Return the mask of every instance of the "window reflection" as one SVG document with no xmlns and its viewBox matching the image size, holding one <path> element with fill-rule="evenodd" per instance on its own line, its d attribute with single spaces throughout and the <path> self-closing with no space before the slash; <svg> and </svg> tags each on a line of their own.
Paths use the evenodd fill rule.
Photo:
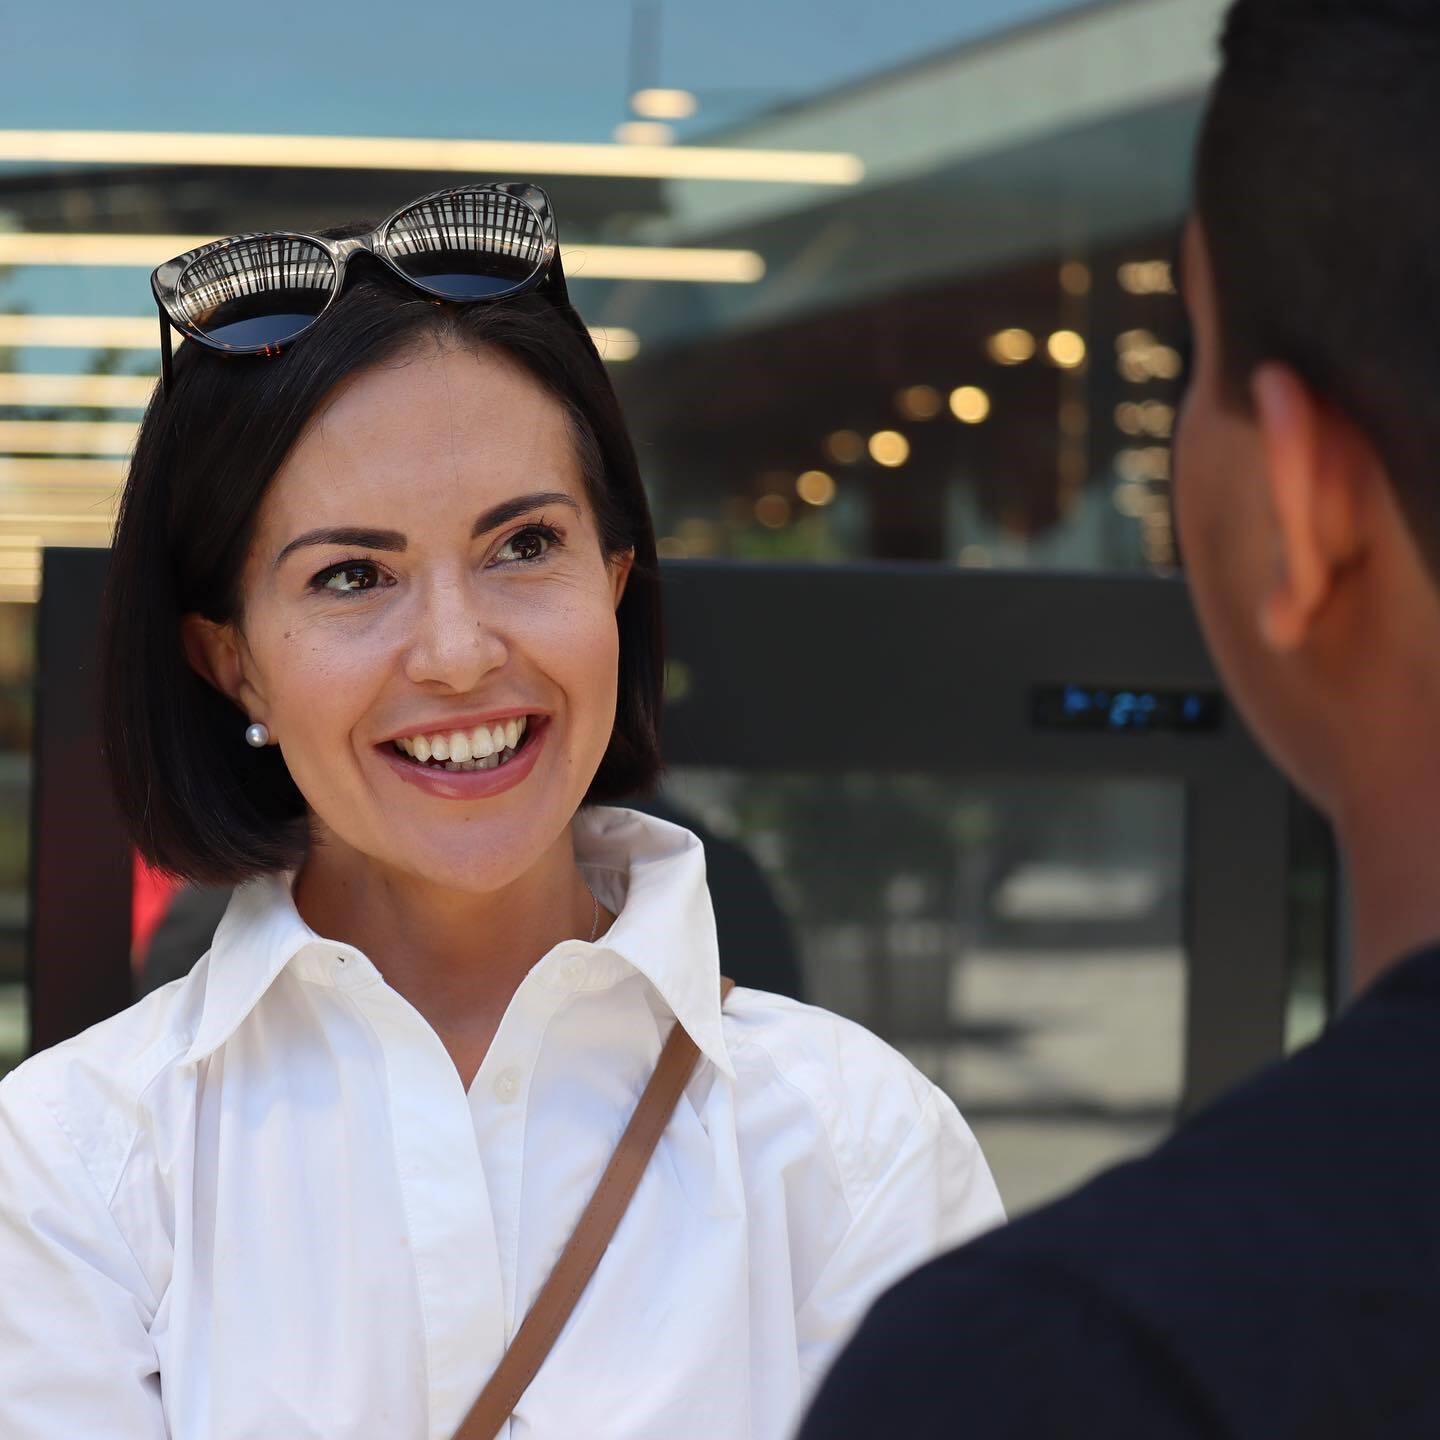
<svg viewBox="0 0 1440 1440">
<path fill-rule="evenodd" d="M 672 772 L 666 794 L 672 808 L 745 850 L 764 872 L 797 940 L 806 999 L 859 1020 L 898 1046 L 955 1099 L 983 1142 L 1011 1211 L 1024 1210 L 1107 1164 L 1150 1146 L 1173 1122 L 1182 1082 L 1185 963 L 1181 925 L 1184 791 L 1173 782 L 1025 781 L 977 784 L 937 777 L 854 772 L 843 776 L 691 770 Z"/>
</svg>

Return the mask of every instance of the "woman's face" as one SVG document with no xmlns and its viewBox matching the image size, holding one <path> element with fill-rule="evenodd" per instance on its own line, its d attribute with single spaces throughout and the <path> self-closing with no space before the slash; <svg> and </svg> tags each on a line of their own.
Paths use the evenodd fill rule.
<svg viewBox="0 0 1440 1440">
<path fill-rule="evenodd" d="M 617 702 L 618 637 L 615 613 L 630 565 L 604 556 L 565 412 L 540 385 L 498 351 L 476 354 L 425 345 L 405 360 L 364 371 L 338 387 L 285 462 L 264 498 L 243 578 L 244 620 L 203 640 L 213 676 L 250 717 L 267 725 L 327 842 L 429 883 L 477 893 L 500 889 L 535 865 L 562 837 L 608 748 Z"/>
</svg>

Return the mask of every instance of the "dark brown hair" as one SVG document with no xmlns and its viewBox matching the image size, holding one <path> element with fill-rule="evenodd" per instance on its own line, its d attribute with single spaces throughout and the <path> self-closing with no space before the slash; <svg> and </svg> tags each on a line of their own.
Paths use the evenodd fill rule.
<svg viewBox="0 0 1440 1440">
<path fill-rule="evenodd" d="M 448 344 L 501 350 L 566 407 L 603 548 L 612 557 L 633 549 L 635 561 L 619 611 L 618 702 L 614 733 L 584 803 L 603 803 L 651 789 L 660 769 L 658 734 L 663 678 L 662 619 L 653 527 L 633 447 L 617 399 L 593 344 L 573 315 L 540 296 L 469 306 L 431 303 L 363 261 L 321 323 L 280 357 L 225 357 L 191 343 L 180 347 L 170 393 L 154 398 L 142 424 L 120 509 L 101 623 L 102 745 L 121 808 L 139 850 L 154 865 L 196 881 L 232 883 L 299 863 L 309 842 L 307 807 L 276 746 L 255 750 L 244 743 L 245 715 L 192 670 L 183 651 L 182 618 L 192 612 L 221 623 L 240 619 L 240 576 L 267 487 L 325 397 L 348 375 L 395 357 L 429 336 Z"/>
<path fill-rule="evenodd" d="M 1228 13 L 1222 38 L 1223 66 L 1211 95 L 1198 151 L 1195 205 L 1214 274 L 1223 381 L 1229 403 L 1247 408 L 1250 376 L 1263 361 L 1283 361 L 1366 432 L 1381 456 L 1407 521 L 1432 570 L 1440 576 L 1440 493 L 1435 460 L 1440 441 L 1440 246 L 1440 193 L 1433 180 L 1436 140 L 1440 133 L 1440 6 L 1433 0 L 1237 0 Z"/>
</svg>

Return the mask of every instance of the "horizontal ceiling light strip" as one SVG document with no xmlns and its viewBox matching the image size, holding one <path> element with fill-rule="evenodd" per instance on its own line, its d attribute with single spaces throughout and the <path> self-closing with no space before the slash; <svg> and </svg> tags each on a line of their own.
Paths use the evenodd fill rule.
<svg viewBox="0 0 1440 1440">
<path fill-rule="evenodd" d="M 0 452 L 27 455 L 57 454 L 62 455 L 128 455 L 133 447 L 137 430 L 134 422 L 21 420 L 17 421 L 0 421 Z"/>
<path fill-rule="evenodd" d="M 98 459 L 22 458 L 0 455 L 0 488 L 15 485 L 81 486 L 85 485 L 117 487 L 124 481 L 125 463 L 119 460 Z"/>
<path fill-rule="evenodd" d="M 19 347 L 30 346 L 158 350 L 158 328 L 156 317 L 127 317 L 59 315 L 0 314 L 0 346 Z"/>
<path fill-rule="evenodd" d="M 703 180 L 853 186 L 864 177 L 864 165 L 857 155 L 847 153 L 729 148 L 684 145 L 660 147 L 612 144 L 291 135 L 94 131 L 0 130 L 0 161 L 30 164 L 238 166 L 283 169 L 391 170 L 491 175 L 556 175 L 673 180 Z"/>
<path fill-rule="evenodd" d="M 74 543 L 93 544 L 108 544 L 115 522 L 114 514 L 97 513 L 90 515 L 75 515 L 37 512 L 18 516 L 0 516 L 0 526 L 21 522 L 28 529 L 40 529 L 45 545 Z"/>
<path fill-rule="evenodd" d="M 118 497 L 115 491 L 57 494 L 53 492 L 0 489 L 0 505 L 5 509 L 5 520 L 16 533 L 32 533 L 45 528 L 35 517 L 40 516 L 63 517 L 65 521 L 89 525 L 98 518 L 112 520 L 116 514 Z"/>
<path fill-rule="evenodd" d="M 567 275 L 573 279 L 670 281 L 696 283 L 752 284 L 764 277 L 764 261 L 755 251 L 741 250 L 643 246 L 579 245 L 561 248 Z M 144 234 L 0 232 L 0 265 L 61 266 L 105 266 L 154 268 L 170 258 L 210 242 L 214 236 Z"/>
<path fill-rule="evenodd" d="M 158 351 L 158 326 L 155 318 L 140 317 L 7 314 L 0 313 L 0 347 L 28 348 L 33 347 Z M 618 326 L 593 326 L 589 331 L 603 359 L 614 363 L 632 359 L 640 350 L 640 340 L 633 330 Z M 100 379 L 152 384 L 155 377 L 55 377 L 48 378 Z M 1 400 L 0 403 L 32 403 Z"/>
<path fill-rule="evenodd" d="M 142 409 L 148 402 L 155 385 L 154 376 L 35 374 L 18 372 L 0 372 L 0 406 L 56 406 Z"/>
</svg>

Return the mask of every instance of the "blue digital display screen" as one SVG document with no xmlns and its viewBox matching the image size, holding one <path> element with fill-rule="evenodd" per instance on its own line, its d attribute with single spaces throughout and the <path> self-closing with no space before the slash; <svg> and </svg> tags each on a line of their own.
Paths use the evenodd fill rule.
<svg viewBox="0 0 1440 1440">
<path fill-rule="evenodd" d="M 1218 692 L 1069 684 L 1037 688 L 1033 693 L 1033 720 L 1039 728 L 1127 733 L 1144 733 L 1160 731 L 1216 731 L 1221 723 L 1224 702 Z"/>
</svg>

